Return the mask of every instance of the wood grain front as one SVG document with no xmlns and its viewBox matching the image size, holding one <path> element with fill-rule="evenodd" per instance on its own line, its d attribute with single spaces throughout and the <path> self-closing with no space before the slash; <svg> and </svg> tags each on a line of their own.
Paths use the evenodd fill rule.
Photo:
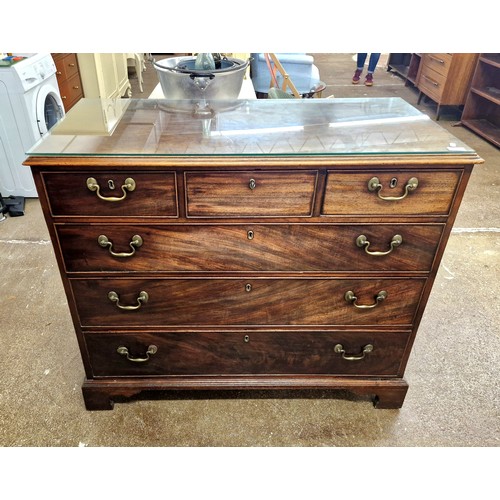
<svg viewBox="0 0 500 500">
<path fill-rule="evenodd" d="M 129 279 L 125 278 L 85 279 L 70 279 L 81 325 L 85 327 L 133 327 L 254 325 L 374 325 L 391 326 L 412 324 L 421 296 L 425 282 L 425 278 L 401 279 L 361 278 L 355 279 L 315 278 L 264 278 L 257 276 L 245 278 L 197 278 Z M 350 291 L 356 300 L 348 300 L 345 295 Z"/>
<path fill-rule="evenodd" d="M 246 224 L 183 224 L 169 225 L 57 224 L 56 229 L 68 272 L 216 272 L 220 273 L 243 272 L 362 272 L 429 272 L 443 231 L 444 224 L 266 224 L 258 222 Z M 140 237 L 140 246 L 133 244 L 136 236 Z"/>
<path fill-rule="evenodd" d="M 85 334 L 85 338 L 94 377 L 132 377 L 184 375 L 274 374 L 322 374 L 366 376 L 396 376 L 400 371 L 401 362 L 409 337 L 407 332 L 305 332 L 301 331 L 279 332 L 257 331 L 253 332 L 232 331 L 228 332 L 206 332 L 120 333 L 112 334 L 93 332 Z"/>
<path fill-rule="evenodd" d="M 305 217 L 312 216 L 318 172 L 301 170 L 290 172 L 255 171 L 237 172 L 190 172 L 185 174 L 186 196 L 186 213 L 188 217 L 288 217 L 292 216 Z"/>
<path fill-rule="evenodd" d="M 141 216 L 150 217 L 154 216 L 177 217 L 178 213 L 176 175 L 172 172 L 167 172 L 107 171 L 103 171 L 43 173 L 42 178 L 49 202 L 51 214 L 55 216 L 87 216 L 136 217 Z"/>
<path fill-rule="evenodd" d="M 438 215 L 445 216 L 449 214 L 456 190 L 462 174 L 460 170 L 441 171 L 419 171 L 411 169 L 401 171 L 378 171 L 374 169 L 366 173 L 328 171 L 324 202 L 322 211 L 323 215 L 369 215 L 392 216 L 415 215 L 421 216 L 430 215 Z"/>
</svg>

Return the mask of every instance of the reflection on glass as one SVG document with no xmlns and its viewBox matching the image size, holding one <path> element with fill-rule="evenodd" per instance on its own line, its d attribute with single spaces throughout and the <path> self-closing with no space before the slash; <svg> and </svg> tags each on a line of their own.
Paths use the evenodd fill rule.
<svg viewBox="0 0 500 500">
<path fill-rule="evenodd" d="M 51 132 L 46 139 L 36 145 L 29 155 L 171 155 L 180 156 L 203 155 L 295 155 L 432 154 L 475 153 L 471 149 L 425 115 L 400 98 L 328 99 L 309 99 L 277 100 L 265 99 L 201 102 L 194 100 L 176 101 L 149 99 L 142 100 L 122 99 L 107 101 L 88 99 L 81 100 Z"/>
</svg>

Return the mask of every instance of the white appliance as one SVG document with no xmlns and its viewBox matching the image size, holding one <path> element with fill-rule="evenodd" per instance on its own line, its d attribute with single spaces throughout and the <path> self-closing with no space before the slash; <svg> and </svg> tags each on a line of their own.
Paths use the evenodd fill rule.
<svg viewBox="0 0 500 500">
<path fill-rule="evenodd" d="M 37 197 L 37 191 L 29 168 L 21 165 L 26 158 L 26 152 L 46 134 L 48 130 L 64 116 L 64 109 L 56 78 L 56 68 L 50 53 L 38 53 L 36 54 L 23 54 L 26 58 L 10 66 L 0 67 L 0 193 L 4 196 L 15 195 L 13 196 Z"/>
</svg>

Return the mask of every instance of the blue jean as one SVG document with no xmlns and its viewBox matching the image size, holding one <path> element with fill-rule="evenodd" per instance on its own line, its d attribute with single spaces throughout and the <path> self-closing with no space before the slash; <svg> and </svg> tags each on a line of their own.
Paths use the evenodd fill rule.
<svg viewBox="0 0 500 500">
<path fill-rule="evenodd" d="M 371 53 L 370 56 L 368 67 L 368 73 L 373 73 L 379 60 L 381 53 Z M 358 70 L 362 70 L 365 64 L 366 59 L 368 54 L 366 53 L 358 53 L 357 56 L 357 68 Z"/>
</svg>

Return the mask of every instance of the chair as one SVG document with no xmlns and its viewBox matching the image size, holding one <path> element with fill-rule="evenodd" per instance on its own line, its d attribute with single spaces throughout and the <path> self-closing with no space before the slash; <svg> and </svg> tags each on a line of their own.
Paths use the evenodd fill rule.
<svg viewBox="0 0 500 500">
<path fill-rule="evenodd" d="M 278 53 L 273 55 L 282 67 L 299 94 L 294 97 L 306 97 L 313 93 L 318 92 L 318 88 L 324 88 L 323 82 L 321 82 L 318 68 L 314 64 L 314 57 L 303 53 Z M 281 71 L 276 71 L 276 82 L 273 81 L 266 58 L 266 54 L 262 53 L 252 53 L 250 67 L 252 83 L 257 94 L 268 94 L 270 87 L 279 87 L 283 89 L 284 83 L 286 88 L 285 77 Z"/>
<path fill-rule="evenodd" d="M 127 62 L 127 66 L 134 66 L 136 74 L 138 78 L 140 92 L 143 92 L 143 77 L 142 73 L 146 68 L 145 64 L 144 53 L 126 53 Z M 133 62 L 131 65 L 129 62 L 131 59 Z"/>
</svg>

